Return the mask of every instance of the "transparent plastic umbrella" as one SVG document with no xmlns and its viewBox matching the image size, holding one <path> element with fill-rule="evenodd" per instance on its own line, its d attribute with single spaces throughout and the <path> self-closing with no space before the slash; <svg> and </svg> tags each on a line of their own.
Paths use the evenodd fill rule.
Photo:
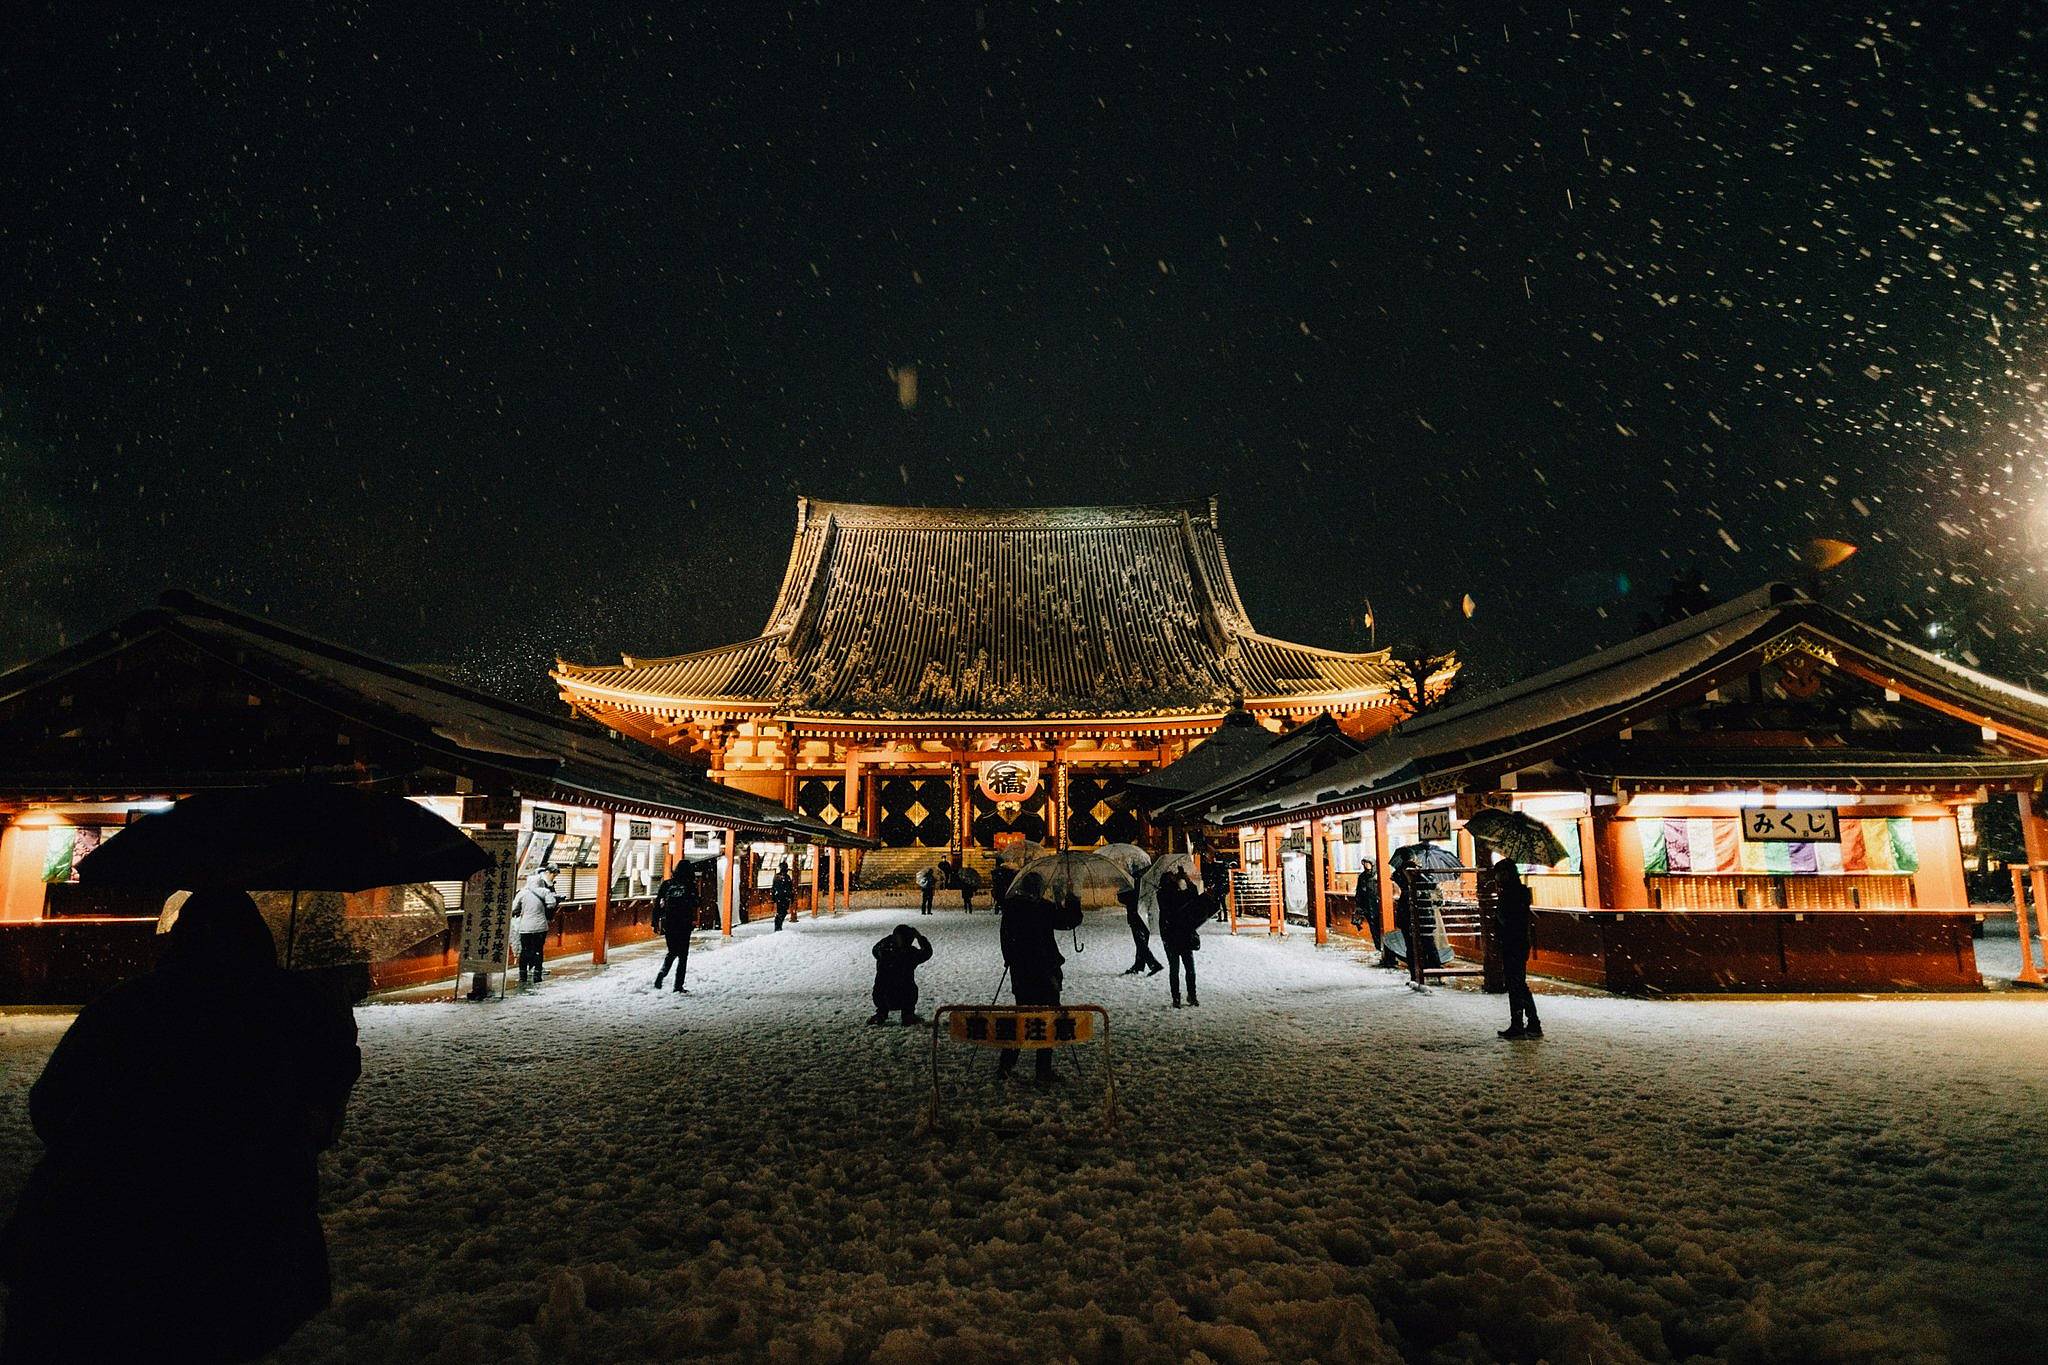
<svg viewBox="0 0 2048 1365">
<path fill-rule="evenodd" d="M 1048 855 L 1053 851 L 1036 842 L 1027 840 L 1008 844 L 996 852 L 996 862 L 1000 864 L 1018 866 Z"/>
<path fill-rule="evenodd" d="M 1121 890 L 1135 885 L 1132 876 L 1113 862 L 1091 851 L 1074 850 L 1042 856 L 1020 867 L 1016 885 L 1035 873 L 1044 881 L 1046 898 L 1057 901 L 1068 895 L 1098 888 Z"/>
<path fill-rule="evenodd" d="M 1112 843 L 1089 851 L 1115 864 L 1134 877 L 1140 877 L 1153 861 L 1152 855 L 1142 848 L 1130 843 Z"/>
</svg>

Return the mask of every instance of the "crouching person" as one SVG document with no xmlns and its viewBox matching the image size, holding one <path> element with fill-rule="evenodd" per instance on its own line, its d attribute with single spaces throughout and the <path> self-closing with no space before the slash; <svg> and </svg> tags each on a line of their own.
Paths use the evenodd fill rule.
<svg viewBox="0 0 2048 1365">
<path fill-rule="evenodd" d="M 908 925 L 900 925 L 875 945 L 872 952 L 876 962 L 876 975 L 873 993 L 875 1012 L 868 1022 L 877 1025 L 886 1023 L 889 1013 L 900 1011 L 904 1025 L 923 1023 L 916 1010 L 919 992 L 915 977 L 916 969 L 933 956 L 933 950 L 926 937 Z"/>
</svg>

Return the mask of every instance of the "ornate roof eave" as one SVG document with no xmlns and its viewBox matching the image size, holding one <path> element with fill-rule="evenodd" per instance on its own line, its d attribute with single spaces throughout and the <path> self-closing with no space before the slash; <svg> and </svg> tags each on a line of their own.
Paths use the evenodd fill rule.
<svg viewBox="0 0 2048 1365">
<path fill-rule="evenodd" d="M 1351 712 L 1384 708 L 1397 704 L 1396 699 L 1385 689 L 1363 692 L 1354 689 L 1312 693 L 1244 697 L 1243 706 L 1250 711 Z"/>
<path fill-rule="evenodd" d="M 1092 717 L 1005 717 L 995 718 L 940 716 L 895 718 L 787 713 L 782 718 L 792 731 L 812 738 L 839 738 L 843 737 L 940 738 L 965 734 L 987 735 L 1024 732 L 1079 737 L 1142 734 L 1170 737 L 1205 735 L 1219 725 L 1225 712 L 1220 710 L 1192 713 Z"/>
<path fill-rule="evenodd" d="M 680 697 L 597 685 L 556 671 L 550 675 L 560 687 L 563 697 L 573 705 L 594 700 L 623 709 L 654 715 L 670 715 L 680 713 L 730 715 L 734 716 L 772 714 L 778 708 L 774 699 L 720 697 L 702 698 Z"/>
</svg>

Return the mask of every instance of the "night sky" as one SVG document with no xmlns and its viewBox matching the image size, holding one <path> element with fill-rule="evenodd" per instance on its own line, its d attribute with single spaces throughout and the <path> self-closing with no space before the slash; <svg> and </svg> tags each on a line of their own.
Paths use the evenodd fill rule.
<svg viewBox="0 0 2048 1365">
<path fill-rule="evenodd" d="M 1223 526 L 1254 620 L 1267 632 L 1336 647 L 1363 646 L 1370 598 L 1380 639 L 1454 642 L 1497 678 L 1622 637 L 1683 567 L 1725 593 L 1799 571 L 1792 554 L 1817 534 L 1863 547 L 1829 586 L 1853 606 L 2011 672 L 2033 671 L 2048 535 L 2043 467 L 2045 56 L 2037 6 L 1768 4 L 1263 6 L 728 5 L 700 17 L 595 6 L 327 5 L 214 21 L 63 0 L 15 22 L 0 49 L 0 663 L 100 628 L 174 583 L 401 659 L 449 664 L 498 691 L 545 696 L 545 660 L 699 649 L 759 630 L 788 550 L 795 496 L 968 505 L 1223 497 Z M 902 408 L 891 369 L 916 366 L 919 402 Z"/>
</svg>

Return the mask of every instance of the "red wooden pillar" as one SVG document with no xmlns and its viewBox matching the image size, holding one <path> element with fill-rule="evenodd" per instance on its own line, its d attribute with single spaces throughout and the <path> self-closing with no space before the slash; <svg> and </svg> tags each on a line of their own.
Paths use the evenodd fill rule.
<svg viewBox="0 0 2048 1365">
<path fill-rule="evenodd" d="M 1283 888 L 1284 876 L 1280 861 L 1280 827 L 1268 826 L 1262 831 L 1264 839 L 1264 856 L 1269 888 L 1269 935 L 1276 935 L 1282 932 L 1283 916 Z"/>
<path fill-rule="evenodd" d="M 1326 873 L 1326 857 L 1325 842 L 1327 830 L 1326 822 L 1316 817 L 1310 824 L 1312 901 L 1315 943 L 1320 946 L 1328 943 L 1327 914 L 1325 881 Z"/>
<path fill-rule="evenodd" d="M 820 912 L 819 897 L 821 864 L 823 860 L 825 849 L 820 845 L 814 844 L 810 846 L 809 867 L 809 909 L 814 919 Z"/>
<path fill-rule="evenodd" d="M 740 880 L 738 862 L 736 832 L 730 828 L 725 831 L 724 847 L 726 875 L 726 883 L 721 889 L 721 937 L 729 938 L 733 935 L 734 900 Z"/>
<path fill-rule="evenodd" d="M 611 872 L 614 853 L 615 813 L 607 809 L 602 813 L 599 845 L 598 878 L 593 906 L 593 930 L 592 963 L 603 966 L 608 960 L 608 935 L 611 894 Z"/>
<path fill-rule="evenodd" d="M 1582 862 L 1581 877 L 1583 906 L 1588 909 L 1602 908 L 1602 891 L 1598 849 L 1602 834 L 1595 816 L 1590 811 L 1587 815 L 1579 817 L 1577 821 Z"/>
<path fill-rule="evenodd" d="M 2037 936 L 2043 935 L 2042 917 L 2044 908 L 2048 908 L 2048 829 L 2044 829 L 2035 794 L 2026 790 L 2015 794 L 2033 893 L 2033 927 Z M 2019 880 L 2015 877 L 2015 912 L 2023 962 L 2017 979 L 2027 984 L 2037 984 L 2041 978 L 2033 963 L 2033 950 L 2028 933 L 2028 918 L 2023 896 L 2017 894 Z"/>
<path fill-rule="evenodd" d="M 1374 912 L 1379 920 L 1381 938 L 1394 928 L 1393 906 L 1394 894 L 1391 860 L 1390 819 L 1387 808 L 1381 807 L 1373 810 L 1373 837 L 1376 879 L 1376 903 Z"/>
</svg>

